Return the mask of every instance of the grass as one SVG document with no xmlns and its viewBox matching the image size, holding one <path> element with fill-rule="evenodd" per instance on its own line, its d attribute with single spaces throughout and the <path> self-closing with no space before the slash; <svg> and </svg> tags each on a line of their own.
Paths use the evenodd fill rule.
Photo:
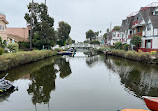
<svg viewBox="0 0 158 111">
<path fill-rule="evenodd" d="M 14 67 L 18 66 L 32 62 L 33 62 L 44 59 L 45 58 L 52 57 L 50 56 L 56 55 L 56 51 L 46 50 L 35 50 L 33 51 L 22 51 L 15 53 L 10 53 L 4 54 L 0 56 L 0 71 L 5 71 Z"/>
</svg>

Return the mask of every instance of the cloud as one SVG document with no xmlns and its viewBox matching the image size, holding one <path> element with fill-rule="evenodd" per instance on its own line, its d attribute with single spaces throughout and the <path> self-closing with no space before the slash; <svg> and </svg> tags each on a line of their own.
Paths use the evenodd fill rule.
<svg viewBox="0 0 158 111">
<path fill-rule="evenodd" d="M 47 5 L 49 9 L 49 12 L 50 16 L 54 17 L 55 21 L 55 28 L 57 28 L 59 20 L 60 21 L 65 21 L 69 23 L 72 27 L 71 36 L 74 40 L 81 41 L 85 40 L 85 32 L 89 30 L 90 29 L 94 29 L 92 30 L 97 31 L 101 30 L 105 33 L 106 29 L 110 27 L 110 22 L 112 22 L 114 27 L 114 25 L 121 25 L 122 18 L 123 19 L 124 19 L 131 13 L 139 10 L 141 6 L 145 6 L 152 2 L 152 0 L 47 0 Z M 1 4 L 0 11 L 6 13 L 7 18 L 10 24 L 9 23 L 8 27 L 25 27 L 26 25 L 26 21 L 24 20 L 24 16 L 27 11 L 27 7 L 28 3 L 32 0 L 9 0 L 11 1 L 5 0 L 1 0 L 2 6 Z M 33 0 L 36 2 L 44 2 L 44 0 Z"/>
</svg>

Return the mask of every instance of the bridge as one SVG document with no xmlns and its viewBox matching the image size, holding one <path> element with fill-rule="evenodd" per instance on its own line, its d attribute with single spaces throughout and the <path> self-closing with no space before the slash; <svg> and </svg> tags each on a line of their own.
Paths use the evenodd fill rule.
<svg viewBox="0 0 158 111">
<path fill-rule="evenodd" d="M 73 43 L 75 44 L 67 45 L 61 48 L 69 48 L 82 49 L 90 49 L 90 48 L 94 49 L 94 48 L 98 49 L 102 46 L 98 45 L 97 45 L 86 43 Z"/>
</svg>

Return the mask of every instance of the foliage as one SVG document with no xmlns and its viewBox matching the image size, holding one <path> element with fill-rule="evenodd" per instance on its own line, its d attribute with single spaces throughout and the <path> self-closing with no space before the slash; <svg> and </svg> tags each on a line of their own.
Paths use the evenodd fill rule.
<svg viewBox="0 0 158 111">
<path fill-rule="evenodd" d="M 2 38 L 0 36 L 0 47 L 2 47 Z"/>
<path fill-rule="evenodd" d="M 12 44 L 8 44 L 7 48 L 12 52 L 14 53 L 18 51 L 19 49 L 19 45 L 16 43 L 10 43 Z"/>
<path fill-rule="evenodd" d="M 102 47 L 98 49 L 98 52 L 110 51 L 112 50 L 108 47 Z"/>
<path fill-rule="evenodd" d="M 115 47 L 116 46 L 112 45 L 111 44 L 110 49 L 115 49 Z"/>
<path fill-rule="evenodd" d="M 121 43 L 123 42 L 116 42 L 115 45 L 115 49 L 122 49 L 123 44 Z"/>
<path fill-rule="evenodd" d="M 85 40 L 84 43 L 90 43 L 90 41 L 89 40 Z"/>
<path fill-rule="evenodd" d="M 106 32 L 103 36 L 106 41 L 107 39 L 107 34 Z"/>
<path fill-rule="evenodd" d="M 110 30 L 108 27 L 106 31 L 107 33 L 111 31 Z"/>
<path fill-rule="evenodd" d="M 91 30 L 90 30 L 86 32 L 86 37 L 88 40 L 89 38 L 91 42 L 92 40 L 92 38 L 95 37 L 95 32 L 94 32 Z"/>
<path fill-rule="evenodd" d="M 33 20 L 32 18 L 33 24 L 33 40 L 32 38 L 33 47 L 40 49 L 44 46 L 48 48 L 50 48 L 50 47 L 55 45 L 56 41 L 56 38 L 53 26 L 54 26 L 54 20 L 53 18 L 49 16 L 48 12 L 48 8 L 45 4 L 41 3 L 42 4 L 34 3 L 33 6 L 33 15 L 32 13 Z M 32 3 L 29 3 L 28 8 L 28 13 L 26 13 L 24 19 L 25 17 L 25 19 L 30 26 L 31 22 L 31 13 Z"/>
<path fill-rule="evenodd" d="M 150 60 L 150 54 L 149 53 L 141 52 L 131 51 L 117 50 L 112 50 L 111 53 L 112 51 L 112 55 L 118 56 L 129 59 L 141 62 L 149 62 Z"/>
<path fill-rule="evenodd" d="M 124 50 L 127 51 L 128 51 L 130 45 L 128 44 L 124 44 L 123 47 Z"/>
<path fill-rule="evenodd" d="M 114 26 L 113 30 L 120 30 L 120 26 Z"/>
<path fill-rule="evenodd" d="M 0 54 L 1 56 L 4 52 L 4 49 L 2 48 L 0 48 Z"/>
<path fill-rule="evenodd" d="M 75 43 L 75 40 L 73 40 L 69 37 L 66 42 L 67 45 Z"/>
<path fill-rule="evenodd" d="M 19 45 L 19 49 L 29 49 L 30 47 L 30 46 L 29 42 L 20 42 L 18 43 Z"/>
<path fill-rule="evenodd" d="M 55 51 L 60 52 L 58 51 L 63 51 L 63 49 L 61 48 L 55 48 Z"/>
<path fill-rule="evenodd" d="M 95 32 L 94 31 L 95 36 L 99 36 L 100 31 L 99 33 L 99 31 Z"/>
<path fill-rule="evenodd" d="M 0 56 L 0 71 L 5 71 L 11 68 L 22 65 L 28 63 L 40 60 L 45 58 L 50 57 L 54 55 L 56 55 L 56 51 L 46 50 L 36 50 L 32 51 L 21 51 L 20 53 L 20 51 L 16 53 L 10 53 L 4 54 Z"/>
<path fill-rule="evenodd" d="M 58 32 L 58 36 L 60 41 L 60 45 L 63 46 L 65 45 L 67 40 L 70 38 L 69 35 L 71 31 L 71 26 L 67 23 L 63 21 L 62 21 L 60 22 L 59 23 Z"/>
<path fill-rule="evenodd" d="M 92 41 L 91 40 L 90 44 L 98 44 L 99 46 L 100 42 L 96 40 Z"/>
<path fill-rule="evenodd" d="M 2 44 L 2 47 L 5 48 L 7 47 L 7 41 L 5 39 Z"/>
<path fill-rule="evenodd" d="M 134 35 L 131 39 L 131 44 L 135 45 L 137 49 L 138 49 L 142 41 L 141 42 L 141 37 L 135 36 Z"/>
</svg>

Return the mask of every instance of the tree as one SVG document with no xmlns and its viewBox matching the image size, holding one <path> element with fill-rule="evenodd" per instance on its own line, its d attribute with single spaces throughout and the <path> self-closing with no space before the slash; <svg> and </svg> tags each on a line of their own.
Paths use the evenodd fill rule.
<svg viewBox="0 0 158 111">
<path fill-rule="evenodd" d="M 106 41 L 107 39 L 107 34 L 106 32 L 103 36 Z"/>
<path fill-rule="evenodd" d="M 114 26 L 113 30 L 120 30 L 120 26 Z"/>
<path fill-rule="evenodd" d="M 134 35 L 131 39 L 131 42 L 130 43 L 136 46 L 136 51 L 138 49 L 142 41 L 141 42 L 141 37 L 135 36 Z"/>
<path fill-rule="evenodd" d="M 90 30 L 86 32 L 86 37 L 88 40 L 89 38 L 91 42 L 92 40 L 92 38 L 95 37 L 95 33 L 91 30 Z"/>
<path fill-rule="evenodd" d="M 0 47 L 2 47 L 2 38 L 0 36 Z"/>
<path fill-rule="evenodd" d="M 54 20 L 53 18 L 49 16 L 48 12 L 48 8 L 45 4 L 41 3 L 42 4 L 34 3 L 33 6 L 32 12 L 33 12 L 32 16 L 33 26 L 33 38 L 32 40 L 33 46 L 39 49 L 42 49 L 43 45 L 44 46 L 48 48 L 55 45 L 56 41 L 56 38 L 53 26 L 54 26 Z M 31 23 L 31 11 L 32 5 L 33 4 L 29 3 L 28 8 L 29 12 L 25 14 L 25 17 L 24 17 L 28 24 L 29 26 Z"/>
<path fill-rule="evenodd" d="M 93 33 L 95 33 L 95 36 L 99 36 L 99 33 L 101 32 L 98 31 Z"/>
<path fill-rule="evenodd" d="M 115 45 L 115 49 L 122 49 L 123 45 L 122 42 L 116 42 Z"/>
<path fill-rule="evenodd" d="M 108 27 L 106 31 L 108 33 L 110 31 Z"/>
<path fill-rule="evenodd" d="M 59 21 L 58 33 L 58 37 L 61 44 L 60 45 L 64 46 L 65 45 L 67 40 L 68 40 L 70 32 L 71 32 L 71 26 L 67 23 L 63 21 L 61 21 L 60 23 Z"/>
</svg>

